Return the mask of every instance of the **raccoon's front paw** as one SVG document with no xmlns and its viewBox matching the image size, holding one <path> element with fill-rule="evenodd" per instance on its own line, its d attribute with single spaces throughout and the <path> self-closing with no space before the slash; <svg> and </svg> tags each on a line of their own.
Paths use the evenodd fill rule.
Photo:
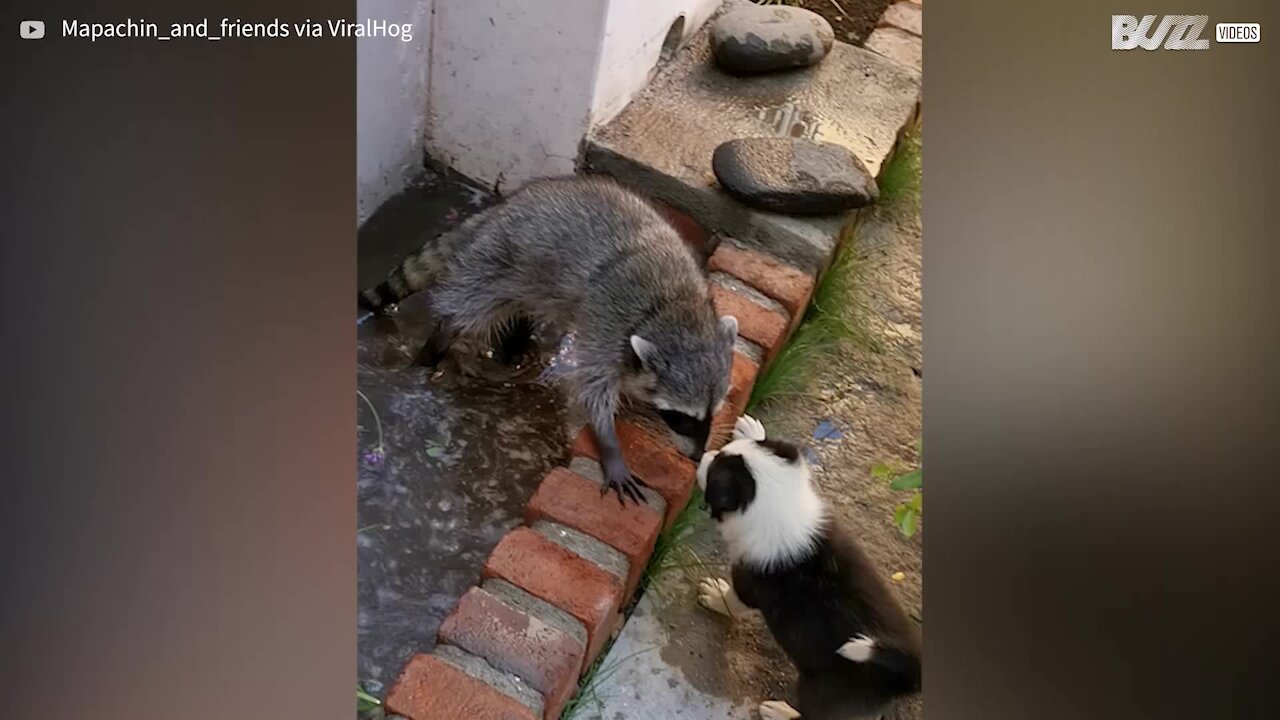
<svg viewBox="0 0 1280 720">
<path fill-rule="evenodd" d="M 631 473 L 624 463 L 619 463 L 615 465 L 606 464 L 604 468 L 605 481 L 602 490 L 602 496 L 606 494 L 611 490 L 616 493 L 620 504 L 625 508 L 627 498 L 639 505 L 646 504 L 646 500 L 641 489 L 649 486 Z"/>
<path fill-rule="evenodd" d="M 760 704 L 758 709 L 761 720 L 795 720 L 801 717 L 801 714 L 784 701 L 767 701 Z"/>
<path fill-rule="evenodd" d="M 750 415 L 742 415 L 736 420 L 733 435 L 734 439 L 747 439 L 755 441 L 763 441 L 766 437 L 765 429 L 761 423 Z"/>
</svg>

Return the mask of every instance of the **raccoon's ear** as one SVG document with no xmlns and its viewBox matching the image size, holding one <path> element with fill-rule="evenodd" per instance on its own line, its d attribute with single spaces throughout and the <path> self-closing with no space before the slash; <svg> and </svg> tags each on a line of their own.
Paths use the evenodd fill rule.
<svg viewBox="0 0 1280 720">
<path fill-rule="evenodd" d="M 722 334 L 731 344 L 736 341 L 739 326 L 736 317 L 729 315 L 719 318 L 719 329 Z"/>
<path fill-rule="evenodd" d="M 630 345 L 632 350 L 643 365 L 650 366 L 653 359 L 657 357 L 657 347 L 651 342 L 637 335 L 630 335 Z"/>
</svg>

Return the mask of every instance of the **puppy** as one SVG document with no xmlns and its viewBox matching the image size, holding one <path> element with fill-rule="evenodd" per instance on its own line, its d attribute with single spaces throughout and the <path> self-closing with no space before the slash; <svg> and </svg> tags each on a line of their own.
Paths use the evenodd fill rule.
<svg viewBox="0 0 1280 720">
<path fill-rule="evenodd" d="M 782 701 L 763 702 L 759 708 L 762 720 L 841 720 L 878 717 L 895 699 L 918 692 L 921 687 L 921 641 L 918 628 L 894 598 L 877 569 L 847 533 L 829 519 L 824 502 L 813 489 L 808 465 L 796 445 L 766 437 L 763 425 L 748 415 L 737 420 L 732 441 L 718 452 L 708 452 L 701 460 L 697 477 L 711 515 L 717 523 L 732 562 L 732 583 L 712 577 L 700 581 L 699 601 L 704 607 L 731 618 L 759 609 L 772 634 L 798 669 L 797 709 Z"/>
</svg>

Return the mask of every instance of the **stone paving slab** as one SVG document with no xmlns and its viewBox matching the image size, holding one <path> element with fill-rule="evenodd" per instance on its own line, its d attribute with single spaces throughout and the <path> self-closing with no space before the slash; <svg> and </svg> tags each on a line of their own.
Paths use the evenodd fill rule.
<svg viewBox="0 0 1280 720">
<path fill-rule="evenodd" d="M 866 41 L 864 47 L 895 61 L 922 71 L 923 59 L 922 38 L 918 37 L 900 29 L 892 27 L 883 27 L 875 30 Z"/>
<path fill-rule="evenodd" d="M 837 41 L 826 58 L 814 67 L 750 77 L 734 77 L 716 69 L 710 48 L 708 23 L 623 112 L 588 137 L 584 154 L 588 168 L 611 175 L 688 214 L 712 230 L 726 233 L 742 244 L 762 249 L 813 275 L 826 266 L 844 217 L 799 218 L 751 209 L 733 199 L 720 188 L 711 168 L 712 153 L 719 144 L 735 138 L 776 135 L 802 137 L 844 145 L 856 154 L 875 176 L 892 150 L 903 128 L 913 119 L 921 92 L 920 73 L 868 50 Z M 721 10 L 751 4 L 745 0 L 731 0 Z"/>
<path fill-rule="evenodd" d="M 662 650 L 671 644 L 670 631 L 687 632 L 687 627 L 673 628 L 662 618 L 658 603 L 651 594 L 645 594 L 611 649 L 605 663 L 618 663 L 595 691 L 599 704 L 588 704 L 576 720 L 628 720 L 653 719 L 741 720 L 754 717 L 758 699 L 726 697 L 699 689 L 682 671 L 664 658 Z M 714 622 L 713 618 L 705 618 L 707 624 Z M 708 663 L 716 662 L 708 657 Z"/>
</svg>

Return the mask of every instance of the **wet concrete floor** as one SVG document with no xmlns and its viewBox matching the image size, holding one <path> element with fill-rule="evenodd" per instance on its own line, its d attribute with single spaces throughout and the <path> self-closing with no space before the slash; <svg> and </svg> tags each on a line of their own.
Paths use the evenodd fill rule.
<svg viewBox="0 0 1280 720">
<path fill-rule="evenodd" d="M 425 339 L 429 318 L 425 296 L 406 299 L 391 317 L 367 319 L 358 326 L 357 462 L 358 566 L 358 679 L 365 690 L 381 698 L 411 655 L 432 649 L 437 627 L 464 591 L 477 581 L 483 560 L 504 533 L 519 523 L 522 509 L 546 471 L 568 460 L 568 423 L 561 393 L 484 358 L 477 347 L 461 362 L 465 371 L 485 374 L 474 378 L 452 366 L 439 374 L 411 363 Z M 361 287 L 371 286 L 418 245 L 474 212 L 485 200 L 476 192 L 434 175 L 417 182 L 367 222 L 359 237 Z"/>
</svg>

